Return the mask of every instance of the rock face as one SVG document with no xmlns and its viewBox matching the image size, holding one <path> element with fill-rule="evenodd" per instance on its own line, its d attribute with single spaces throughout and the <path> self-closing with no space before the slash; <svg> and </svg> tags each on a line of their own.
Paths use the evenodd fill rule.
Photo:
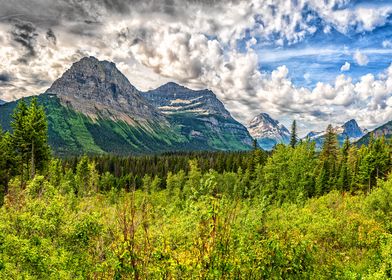
<svg viewBox="0 0 392 280">
<path fill-rule="evenodd" d="M 251 148 L 251 138 L 245 127 L 233 119 L 221 103 L 210 90 L 193 91 L 172 83 L 168 84 L 148 93 L 143 93 L 136 89 L 116 67 L 114 63 L 99 60 L 93 57 L 86 57 L 75 63 L 43 94 L 38 96 L 38 100 L 45 108 L 48 119 L 49 142 L 56 154 L 62 156 L 85 154 L 103 154 L 107 153 L 124 155 L 181 151 L 208 150 L 246 150 Z M 4 104 L 0 106 L 0 123 L 5 129 L 10 130 L 11 115 L 18 101 Z M 31 98 L 26 98 L 27 103 Z"/>
<path fill-rule="evenodd" d="M 187 113 L 200 116 L 220 115 L 222 117 L 226 119 L 231 119 L 231 116 L 224 106 L 221 101 L 219 101 L 213 92 L 209 90 L 203 90 L 195 91 L 172 82 L 170 82 L 154 90 L 149 91 L 143 94 L 146 99 L 163 113 L 167 115 L 182 113 Z"/>
<path fill-rule="evenodd" d="M 357 123 L 356 120 L 352 119 L 345 123 L 341 126 L 335 126 L 334 131 L 337 135 L 338 141 L 341 146 L 344 142 L 347 137 L 351 141 L 349 142 L 354 142 L 361 138 L 366 132 L 366 130 L 361 129 Z M 308 139 L 315 142 L 316 144 L 316 148 L 320 150 L 323 144 L 326 132 L 325 131 L 319 132 L 315 132 L 313 131 L 309 133 L 308 134 L 304 139 Z"/>
<path fill-rule="evenodd" d="M 362 130 L 354 119 L 351 120 L 347 122 L 342 126 L 343 130 L 343 136 L 347 136 L 350 139 L 357 139 L 363 136 L 364 135 L 364 131 Z"/>
<path fill-rule="evenodd" d="M 372 131 L 367 133 L 360 139 L 355 143 L 359 146 L 363 145 L 367 145 L 369 142 L 372 134 L 375 138 L 383 137 L 383 136 L 387 139 L 391 139 L 392 137 L 392 121 L 390 121 Z"/>
<path fill-rule="evenodd" d="M 165 117 L 146 101 L 141 94 L 116 67 L 115 64 L 107 61 L 100 61 L 94 57 L 86 57 L 73 64 L 71 68 L 64 73 L 62 77 L 55 81 L 51 87 L 45 93 L 57 95 L 62 104 L 93 119 L 103 118 L 115 121 L 123 121 L 131 125 L 140 124 L 144 125 L 149 122 L 158 123 L 167 123 Z"/>
<path fill-rule="evenodd" d="M 234 119 L 232 117 L 221 102 L 211 90 L 192 90 L 174 83 L 168 83 L 154 90 L 143 93 L 143 96 L 156 108 L 168 117 L 171 123 L 180 126 L 182 134 L 187 137 L 194 148 L 208 149 L 212 148 L 222 150 L 240 150 L 249 149 L 252 144 L 252 139 L 245 127 Z"/>
<path fill-rule="evenodd" d="M 290 140 L 290 133 L 286 127 L 278 121 L 273 119 L 266 113 L 262 113 L 257 116 L 251 120 L 251 121 L 248 125 L 248 129 L 252 137 L 256 139 L 260 147 L 265 150 L 272 150 L 275 145 L 281 143 L 288 144 Z"/>
</svg>

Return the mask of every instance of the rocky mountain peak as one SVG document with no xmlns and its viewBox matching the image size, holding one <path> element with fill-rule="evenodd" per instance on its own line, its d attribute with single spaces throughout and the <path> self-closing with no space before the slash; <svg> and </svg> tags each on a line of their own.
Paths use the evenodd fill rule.
<svg viewBox="0 0 392 280">
<path fill-rule="evenodd" d="M 101 61 L 94 57 L 86 57 L 73 64 L 71 68 L 64 73 L 62 77 L 55 81 L 51 87 L 45 92 L 48 94 L 53 94 L 57 95 L 63 104 L 71 107 L 76 111 L 80 112 L 94 119 L 101 118 L 107 118 L 124 121 L 130 124 L 137 122 L 145 122 L 145 120 L 156 121 L 165 121 L 164 116 L 144 99 L 139 92 L 117 68 L 114 63 L 106 61 Z"/>
<path fill-rule="evenodd" d="M 280 124 L 279 121 L 275 120 L 272 118 L 266 113 L 260 113 L 260 114 L 253 118 L 249 124 L 249 128 L 256 127 L 264 127 L 267 129 L 270 127 L 279 127 Z"/>
<path fill-rule="evenodd" d="M 168 83 L 163 85 L 156 89 L 143 93 L 143 95 L 148 101 L 165 114 L 188 113 L 193 114 L 197 114 L 201 116 L 219 115 L 225 118 L 231 118 L 230 114 L 226 109 L 223 104 L 216 96 L 213 92 L 207 89 L 201 90 L 193 90 L 177 84 L 173 82 Z"/>
<path fill-rule="evenodd" d="M 288 129 L 282 124 L 278 121 L 272 118 L 266 113 L 261 113 L 252 119 L 248 125 L 248 129 L 251 136 L 257 140 L 261 148 L 267 150 L 271 150 L 276 144 L 281 143 L 288 143 L 290 138 L 290 133 Z"/>
<path fill-rule="evenodd" d="M 364 131 L 361 129 L 356 121 L 357 120 L 352 119 L 351 120 L 345 123 L 342 127 L 344 129 L 343 133 L 350 138 L 358 138 L 363 136 L 364 135 Z"/>
</svg>

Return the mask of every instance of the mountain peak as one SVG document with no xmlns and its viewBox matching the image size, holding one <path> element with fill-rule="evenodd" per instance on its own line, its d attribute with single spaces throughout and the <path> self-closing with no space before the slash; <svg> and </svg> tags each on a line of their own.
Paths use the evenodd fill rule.
<svg viewBox="0 0 392 280">
<path fill-rule="evenodd" d="M 232 117 L 226 109 L 221 101 L 216 96 L 213 92 L 207 89 L 201 90 L 193 90 L 173 82 L 168 83 L 163 85 L 156 89 L 143 93 L 143 95 L 148 101 L 165 114 L 173 114 L 184 113 L 197 114 L 201 116 L 218 115 L 222 116 L 227 119 Z"/>
<path fill-rule="evenodd" d="M 351 119 L 342 126 L 343 130 L 343 133 L 350 138 L 358 138 L 363 136 L 364 134 L 363 130 L 361 129 L 355 119 Z"/>
<path fill-rule="evenodd" d="M 117 68 L 114 63 L 106 61 L 101 61 L 94 57 L 85 57 L 72 65 L 70 69 L 65 72 L 62 77 L 55 81 L 52 85 L 46 92 L 48 94 L 53 94 L 57 95 L 63 104 L 71 107 L 76 111 L 80 112 L 94 119 L 101 117 L 124 121 L 131 124 L 136 121 L 157 120 L 164 121 L 164 117 L 142 97 L 140 93 Z"/>
<path fill-rule="evenodd" d="M 351 119 L 340 126 L 338 126 L 333 129 L 337 136 L 339 144 L 342 145 L 345 139 L 348 138 L 352 141 L 356 141 L 364 135 L 366 130 L 362 130 L 359 126 L 355 119 Z M 327 131 L 324 131 L 320 132 L 311 132 L 304 138 L 315 142 L 318 149 L 322 149 L 321 148 L 323 144 L 326 132 Z"/>
<path fill-rule="evenodd" d="M 257 139 L 260 147 L 266 150 L 271 150 L 276 144 L 281 143 L 288 143 L 290 138 L 290 133 L 286 127 L 278 121 L 272 118 L 266 113 L 261 113 L 252 119 L 248 125 L 248 129 L 250 133 L 253 138 Z"/>
<path fill-rule="evenodd" d="M 279 121 L 276 120 L 272 118 L 269 114 L 265 113 L 260 113 L 260 114 L 253 118 L 254 119 L 250 122 L 249 127 L 253 126 L 258 125 L 261 123 L 269 123 L 273 125 L 274 126 L 278 126 L 280 125 Z"/>
</svg>

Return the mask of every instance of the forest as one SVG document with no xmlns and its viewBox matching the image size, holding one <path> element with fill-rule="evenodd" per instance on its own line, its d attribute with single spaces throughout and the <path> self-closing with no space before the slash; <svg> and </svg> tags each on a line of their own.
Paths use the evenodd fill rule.
<svg viewBox="0 0 392 280">
<path fill-rule="evenodd" d="M 290 145 L 278 144 L 271 153 L 257 148 L 247 152 L 214 152 L 170 153 L 141 156 L 87 156 L 67 158 L 57 158 L 52 155 L 47 138 L 48 125 L 43 107 L 33 98 L 30 104 L 20 101 L 12 116 L 12 131 L 0 133 L 0 181 L 1 193 L 0 224 L 0 279 L 388 279 L 392 278 L 392 146 L 390 141 L 383 138 L 371 138 L 368 145 L 358 146 L 346 140 L 341 148 L 332 127 L 328 127 L 321 152 L 316 149 L 314 143 L 298 140 L 294 126 Z"/>
</svg>

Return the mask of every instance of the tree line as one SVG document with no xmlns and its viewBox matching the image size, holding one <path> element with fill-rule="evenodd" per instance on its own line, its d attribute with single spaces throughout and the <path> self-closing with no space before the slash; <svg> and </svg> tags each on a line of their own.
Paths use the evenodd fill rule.
<svg viewBox="0 0 392 280">
<path fill-rule="evenodd" d="M 160 155 L 138 156 L 88 156 L 59 159 L 52 157 L 48 143 L 47 130 L 48 126 L 43 106 L 42 108 L 34 97 L 29 105 L 22 98 L 12 116 L 12 132 L 0 132 L 0 161 L 1 171 L 0 176 L 4 194 L 8 193 L 8 183 L 11 178 L 19 176 L 22 187 L 38 173 L 52 177 L 55 169 L 56 176 L 74 177 L 76 193 L 78 188 L 82 188 L 81 193 L 86 191 L 88 183 L 96 191 L 107 191 L 113 188 L 120 189 L 142 188 L 144 180 L 156 180 L 158 189 L 171 188 L 170 184 L 174 181 L 183 186 L 187 177 L 197 171 L 200 175 L 215 173 L 222 181 L 222 187 L 234 181 L 235 189 L 244 197 L 262 194 L 277 200 L 308 198 L 325 194 L 332 190 L 336 190 L 353 193 L 358 191 L 369 192 L 377 183 L 377 179 L 386 177 L 391 169 L 391 143 L 384 138 L 370 139 L 369 145 L 358 147 L 350 143 L 348 138 L 340 148 L 336 136 L 331 124 L 327 128 L 322 150 L 317 152 L 313 142 L 298 140 L 295 120 L 292 125 L 290 145 L 278 144 L 270 154 L 256 147 L 250 152 L 206 152 L 168 153 Z M 228 187 L 224 192 L 231 192 L 234 187 Z"/>
</svg>

